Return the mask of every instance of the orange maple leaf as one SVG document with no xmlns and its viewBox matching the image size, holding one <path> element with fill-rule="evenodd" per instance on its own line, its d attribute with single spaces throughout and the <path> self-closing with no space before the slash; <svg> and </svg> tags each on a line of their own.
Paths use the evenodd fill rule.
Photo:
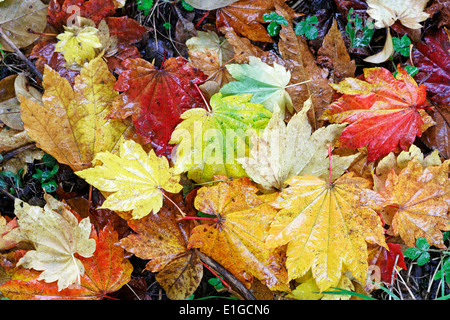
<svg viewBox="0 0 450 320">
<path fill-rule="evenodd" d="M 58 289 L 57 282 L 46 283 L 38 278 L 40 272 L 19 267 L 13 269 L 8 268 L 11 280 L 0 285 L 0 290 L 3 296 L 12 300 L 100 300 L 109 294 L 118 290 L 130 280 L 133 267 L 128 259 L 124 259 L 124 249 L 114 244 L 119 241 L 117 233 L 110 225 L 106 225 L 99 233 L 92 232 L 92 236 L 96 241 L 96 250 L 91 258 L 78 257 L 82 262 L 86 272 L 81 277 L 81 281 L 79 286 L 72 286 L 62 290 Z M 19 250 L 15 256 L 11 257 L 3 257 L 15 264 L 20 258 L 17 254 L 22 255 L 26 252 Z M 3 264 L 7 263 L 6 259 Z"/>
<path fill-rule="evenodd" d="M 213 223 L 202 224 L 194 228 L 189 239 L 189 246 L 193 248 L 200 248 L 200 251 L 212 258 L 222 265 L 249 288 L 254 276 L 273 290 L 288 290 L 287 284 L 287 275 L 282 262 L 282 254 L 280 250 L 266 249 L 265 240 L 271 222 L 276 214 L 275 210 L 269 203 L 257 195 L 258 189 L 247 177 L 237 180 L 221 182 L 214 186 L 199 188 L 194 204 L 199 211 L 216 217 Z M 226 176 L 215 176 L 216 180 L 226 179 Z"/>
</svg>

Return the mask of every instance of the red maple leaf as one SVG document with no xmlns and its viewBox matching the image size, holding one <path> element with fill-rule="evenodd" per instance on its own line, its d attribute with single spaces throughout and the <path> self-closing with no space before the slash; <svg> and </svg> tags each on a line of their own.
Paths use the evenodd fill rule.
<svg viewBox="0 0 450 320">
<path fill-rule="evenodd" d="M 124 119 L 131 116 L 138 134 L 145 138 L 147 143 L 151 142 L 158 155 L 170 156 L 173 146 L 168 144 L 174 129 L 181 121 L 180 115 L 191 108 L 205 108 L 202 97 L 195 85 L 204 82 L 207 77 L 202 71 L 186 64 L 188 62 L 184 57 L 168 58 L 160 69 L 144 59 L 127 59 L 122 65 L 127 69 L 121 72 L 114 88 L 123 93 L 114 101 L 110 117 Z"/>
<path fill-rule="evenodd" d="M 402 68 L 398 66 L 398 73 L 395 78 L 389 70 L 380 67 L 364 69 L 364 80 L 349 78 L 337 84 L 330 84 L 333 88 L 343 95 L 327 108 L 321 119 L 339 123 L 349 123 L 342 133 L 339 139 L 340 145 L 345 148 L 359 148 L 367 146 L 368 152 L 367 162 L 371 162 L 399 148 L 407 150 L 414 141 L 416 137 L 420 137 L 427 128 L 435 124 L 423 109 L 429 105 L 426 99 L 426 85 L 418 86 L 412 77 Z"/>
</svg>

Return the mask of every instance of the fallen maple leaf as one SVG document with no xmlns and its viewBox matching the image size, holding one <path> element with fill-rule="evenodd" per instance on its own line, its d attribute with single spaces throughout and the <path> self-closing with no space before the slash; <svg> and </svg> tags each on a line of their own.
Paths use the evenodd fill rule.
<svg viewBox="0 0 450 320">
<path fill-rule="evenodd" d="M 265 241 L 270 223 L 277 212 L 269 204 L 257 195 L 258 190 L 254 184 L 250 182 L 248 178 L 244 178 L 236 180 L 221 182 L 214 186 L 199 188 L 194 204 L 199 211 L 216 217 L 212 224 L 201 224 L 192 230 L 189 240 L 189 248 L 198 248 L 204 253 L 218 262 L 222 265 L 249 288 L 253 277 L 258 279 L 273 290 L 288 290 L 287 283 L 287 275 L 282 263 L 282 255 L 280 250 L 268 250 L 265 245 Z M 225 176 L 216 176 L 217 180 L 225 179 Z"/>
<path fill-rule="evenodd" d="M 388 216 L 384 221 L 391 223 L 392 235 L 399 235 L 408 247 L 414 247 L 416 239 L 420 237 L 426 238 L 429 244 L 441 248 L 445 248 L 441 231 L 450 231 L 448 212 L 450 200 L 450 183 L 448 174 L 450 159 L 440 165 L 423 168 L 417 159 L 413 158 L 403 170 L 398 174 L 393 170 L 389 173 L 384 187 L 378 194 L 371 190 L 366 190 L 364 195 L 366 203 L 377 210 L 385 209 L 384 214 Z"/>
<path fill-rule="evenodd" d="M 213 31 L 209 31 L 205 32 L 201 31 L 197 31 L 197 36 L 191 38 L 186 41 L 186 45 L 188 49 L 188 52 L 197 51 L 201 51 L 212 50 L 217 52 L 218 57 L 220 65 L 223 65 L 233 58 L 235 54 L 233 47 L 228 42 L 224 37 L 220 37 Z"/>
<path fill-rule="evenodd" d="M 18 218 L 20 237 L 30 241 L 34 244 L 36 250 L 30 250 L 18 261 L 18 265 L 37 270 L 42 271 L 38 279 L 48 282 L 58 281 L 58 291 L 68 287 L 72 284 L 80 284 L 80 278 L 84 273 L 84 267 L 75 254 L 85 257 L 91 257 L 95 249 L 95 240 L 89 238 L 91 231 L 91 225 L 88 218 L 78 221 L 67 206 L 52 197 L 46 193 L 44 196 L 47 203 L 44 209 L 36 206 L 31 206 L 17 198 L 15 202 L 15 213 Z"/>
<path fill-rule="evenodd" d="M 385 68 L 364 68 L 364 81 L 353 78 L 348 78 L 338 84 L 329 84 L 336 90 L 343 95 L 327 108 L 321 119 L 339 123 L 349 123 L 340 136 L 339 140 L 341 147 L 354 149 L 367 146 L 368 152 L 367 162 L 371 162 L 385 155 L 399 147 L 405 151 L 414 141 L 416 136 L 420 137 L 425 130 L 434 124 L 432 118 L 423 110 L 427 105 L 425 84 L 418 86 L 412 77 L 407 74 L 405 70 L 399 67 L 396 78 Z"/>
<path fill-rule="evenodd" d="M 225 66 L 236 81 L 231 81 L 219 90 L 225 96 L 244 94 L 252 94 L 251 102 L 259 103 L 263 104 L 266 108 L 272 112 L 274 108 L 278 105 L 281 111 L 281 117 L 284 118 L 286 108 L 291 113 L 294 111 L 292 101 L 290 96 L 286 90 L 287 85 L 290 81 L 290 72 L 286 70 L 283 66 L 279 65 L 274 61 L 273 68 L 260 60 L 262 59 L 255 57 L 249 57 L 249 64 L 232 64 Z"/>
<path fill-rule="evenodd" d="M 387 28 L 387 34 L 385 44 L 382 51 L 364 59 L 364 61 L 374 63 L 381 63 L 389 59 L 389 58 L 394 52 L 392 37 L 390 32 L 390 28 L 398 19 L 401 24 L 410 29 L 420 29 L 423 27 L 419 22 L 425 21 L 430 16 L 424 10 L 428 0 L 406 0 L 402 1 L 388 0 L 367 0 L 368 7 L 367 12 L 371 18 L 375 19 L 374 27 L 381 28 Z"/>
<path fill-rule="evenodd" d="M 190 225 L 186 221 L 177 223 L 176 218 L 181 216 L 175 212 L 175 207 L 171 210 L 167 207 L 163 207 L 157 215 L 150 215 L 138 220 L 128 220 L 128 224 L 136 233 L 120 240 L 120 244 L 123 248 L 132 253 L 141 259 L 150 260 L 146 265 L 146 269 L 152 272 L 157 272 L 156 279 L 164 289 L 170 299 L 177 300 L 182 300 L 192 295 L 199 285 L 203 275 L 203 266 L 195 250 L 187 248 L 188 238 L 190 231 Z"/>
<path fill-rule="evenodd" d="M 104 151 L 112 151 L 128 127 L 120 120 L 110 120 L 104 119 L 109 113 L 113 100 L 118 94 L 112 89 L 116 79 L 109 71 L 105 63 L 100 56 L 90 62 L 75 79 L 75 84 L 73 89 L 67 80 L 63 78 L 55 71 L 46 66 L 43 84 L 45 90 L 42 105 L 30 99 L 21 99 L 21 115 L 26 131 L 39 147 L 54 157 L 58 162 L 69 165 L 75 171 L 92 166 L 91 162 L 96 153 Z"/>
<path fill-rule="evenodd" d="M 374 184 L 373 190 L 379 192 L 384 189 L 386 180 L 390 172 L 393 170 L 398 174 L 401 170 L 405 168 L 413 158 L 416 158 L 419 163 L 424 167 L 434 166 L 438 166 L 442 164 L 442 162 L 440 158 L 437 150 L 425 157 L 421 150 L 417 147 L 415 145 L 411 145 L 408 151 L 403 151 L 396 156 L 393 152 L 389 153 L 386 157 L 382 158 L 374 169 L 372 173 L 373 180 Z"/>
<path fill-rule="evenodd" d="M 93 26 L 87 25 L 79 26 L 75 25 L 71 27 L 64 26 L 65 31 L 57 36 L 58 42 L 55 47 L 55 52 L 62 52 L 69 68 L 74 64 L 81 67 L 86 62 L 88 62 L 96 57 L 96 50 L 102 47 L 99 37 L 99 30 Z"/>
<path fill-rule="evenodd" d="M 239 157 L 243 157 L 248 154 L 248 141 L 245 137 L 252 134 L 252 130 L 263 129 L 267 124 L 272 114 L 262 104 L 250 102 L 251 95 L 247 94 L 235 96 L 223 97 L 220 92 L 210 97 L 211 111 L 199 108 L 195 108 L 187 111 L 181 115 L 182 121 L 175 129 L 169 143 L 178 144 L 176 150 L 175 173 L 187 172 L 189 178 L 199 183 L 213 180 L 214 175 L 224 175 L 238 178 L 246 175 L 241 165 L 235 159 Z"/>
<path fill-rule="evenodd" d="M 121 247 L 116 245 L 118 239 L 117 232 L 114 231 L 111 226 L 108 225 L 98 232 L 98 236 L 94 231 L 92 239 L 96 241 L 96 249 L 91 258 L 78 257 L 85 268 L 85 272 L 80 278 L 80 285 L 59 290 L 56 282 L 49 283 L 39 280 L 39 274 L 33 270 L 28 270 L 18 266 L 13 269 L 11 279 L 0 286 L 3 296 L 12 300 L 97 300 L 102 299 L 110 293 L 117 291 L 124 285 L 130 281 L 131 275 L 133 268 L 130 262 L 124 258 L 124 251 Z M 15 262 L 10 259 L 9 265 Z"/>
<path fill-rule="evenodd" d="M 182 187 L 179 183 L 179 175 L 174 174 L 172 168 L 169 168 L 168 160 L 164 157 L 157 157 L 154 151 L 150 150 L 148 154 L 143 150 L 142 146 L 132 140 L 125 140 L 120 146 L 120 152 L 119 156 L 113 154 L 109 152 L 96 153 L 95 161 L 100 161 L 102 165 L 98 165 L 92 168 L 76 172 L 78 176 L 84 179 L 90 184 L 100 190 L 110 193 L 100 208 L 107 208 L 112 210 L 125 212 L 132 211 L 132 219 L 139 219 L 147 215 L 152 212 L 155 214 L 159 212 L 163 204 L 163 190 L 173 193 L 177 193 L 181 191 Z"/>
<path fill-rule="evenodd" d="M 280 116 L 280 113 L 277 109 L 261 135 L 254 134 L 251 142 L 253 146 L 249 153 L 249 157 L 237 159 L 241 164 L 250 178 L 267 190 L 276 189 L 281 190 L 286 186 L 285 182 L 294 176 L 307 174 L 327 179 L 329 172 L 327 156 L 329 144 L 333 145 L 346 125 L 330 125 L 320 128 L 313 133 L 307 117 L 307 113 L 311 106 L 310 98 L 305 104 L 301 111 L 294 115 L 286 125 Z M 342 157 L 333 155 L 331 159 L 332 169 L 331 176 L 333 181 L 341 176 L 358 154 Z"/>
<path fill-rule="evenodd" d="M 204 107 L 204 103 L 200 94 L 195 85 L 204 81 L 207 77 L 200 70 L 187 65 L 187 60 L 181 57 L 167 59 L 162 68 L 157 68 L 147 61 L 142 59 L 129 59 L 124 62 L 125 71 L 121 73 L 114 87 L 118 91 L 122 92 L 120 96 L 115 99 L 110 117 L 124 119 L 131 116 L 138 134 L 145 138 L 147 143 L 151 141 L 158 155 L 170 156 L 172 146 L 167 145 L 171 135 L 177 124 L 181 122 L 180 115 L 188 109 Z"/>
<path fill-rule="evenodd" d="M 380 219 L 375 211 L 368 207 L 362 206 L 360 202 L 360 194 L 363 189 L 370 187 L 371 181 L 362 178 L 354 177 L 352 172 L 341 177 L 332 184 L 327 184 L 324 180 L 310 176 L 296 176 L 287 181 L 289 187 L 284 189 L 272 204 L 276 209 L 281 209 L 271 224 L 266 241 L 266 245 L 271 248 L 287 245 L 287 256 L 286 265 L 288 272 L 289 280 L 302 277 L 310 268 L 320 292 L 337 286 L 343 272 L 348 271 L 361 283 L 365 282 L 368 267 L 367 258 L 367 242 L 386 246 L 384 238 L 384 230 Z"/>
<path fill-rule="evenodd" d="M 107 0 L 53 0 L 49 2 L 48 17 L 48 23 L 59 33 L 64 31 L 63 27 L 67 24 L 68 27 L 72 27 L 77 26 L 78 18 L 82 18 L 93 22 L 93 27 L 99 28 L 101 41 L 104 46 L 96 50 L 96 56 L 104 49 L 104 57 L 111 71 L 119 74 L 123 69 L 120 63 L 128 58 L 139 58 L 140 54 L 137 48 L 131 44 L 140 41 L 148 29 L 135 20 L 127 17 L 110 17 L 115 13 L 115 9 L 121 5 L 117 1 Z M 30 58 L 37 59 L 36 66 L 39 71 L 44 72 L 45 65 L 49 66 L 73 84 L 74 78 L 78 75 L 81 68 L 77 63 L 74 67 L 78 70 L 71 70 L 66 64 L 63 54 L 55 51 L 56 38 L 50 38 L 50 39 L 42 41 L 35 45 L 31 51 Z M 108 31 L 107 33 L 101 31 L 102 22 L 106 22 Z"/>
</svg>

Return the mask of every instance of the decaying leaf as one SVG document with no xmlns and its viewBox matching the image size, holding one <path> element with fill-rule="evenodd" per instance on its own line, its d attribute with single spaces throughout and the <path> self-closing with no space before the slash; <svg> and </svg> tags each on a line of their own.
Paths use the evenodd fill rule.
<svg viewBox="0 0 450 320">
<path fill-rule="evenodd" d="M 440 165 L 423 168 L 417 159 L 413 158 L 404 169 L 397 174 L 393 169 L 389 174 L 386 180 L 384 188 L 377 194 L 370 190 L 365 190 L 365 199 L 377 210 L 385 209 L 383 213 L 385 222 L 392 227 L 391 233 L 400 236 L 408 247 L 414 247 L 416 239 L 420 237 L 426 238 L 429 244 L 441 248 L 445 248 L 441 231 L 450 231 L 448 211 L 450 200 L 450 183 L 448 176 L 450 159 Z"/>
<path fill-rule="evenodd" d="M 320 128 L 313 133 L 307 117 L 307 113 L 311 106 L 311 100 L 307 100 L 301 111 L 294 115 L 286 125 L 280 116 L 278 111 L 275 111 L 271 119 L 261 135 L 252 135 L 252 147 L 248 158 L 237 159 L 251 179 L 262 186 L 264 190 L 283 189 L 286 185 L 286 181 L 294 176 L 307 174 L 328 179 L 328 144 L 332 146 L 344 129 L 345 125 L 331 125 Z M 341 176 L 358 154 L 342 157 L 332 154 L 331 161 L 332 166 L 331 171 L 332 182 Z"/>
<path fill-rule="evenodd" d="M 297 176 L 287 181 L 289 187 L 283 190 L 273 204 L 274 208 L 281 209 L 271 224 L 266 243 L 269 248 L 279 247 L 287 244 L 287 256 L 286 265 L 290 280 L 302 277 L 310 269 L 320 291 L 337 286 L 343 272 L 348 271 L 361 283 L 365 282 L 368 267 L 367 258 L 367 242 L 386 246 L 384 238 L 384 230 L 380 219 L 375 211 L 368 207 L 361 206 L 360 199 L 360 194 L 363 189 L 370 187 L 370 181 L 362 178 L 354 177 L 352 172 L 341 177 L 332 184 L 327 184 L 324 180 L 310 176 Z"/>
<path fill-rule="evenodd" d="M 169 168 L 168 160 L 164 157 L 157 157 L 154 151 L 150 150 L 148 154 L 143 150 L 142 146 L 132 140 L 125 140 L 120 146 L 120 153 L 118 156 L 108 152 L 102 152 L 96 154 L 95 160 L 102 164 L 88 169 L 76 172 L 76 174 L 98 189 L 102 191 L 110 193 L 100 208 L 106 208 L 121 212 L 133 211 L 131 213 L 133 219 L 139 219 L 151 213 L 155 214 L 159 212 L 163 204 L 163 190 L 173 193 L 177 193 L 181 191 L 182 187 L 179 183 L 180 175 L 175 175 L 172 168 Z"/>
<path fill-rule="evenodd" d="M 146 269 L 152 272 L 157 272 L 156 279 L 165 290 L 170 299 L 181 300 L 185 299 L 191 295 L 197 288 L 202 278 L 203 272 L 203 266 L 195 250 L 187 248 L 188 238 L 190 231 L 190 225 L 185 222 L 177 222 L 175 219 L 181 215 L 174 213 L 176 209 L 171 210 L 167 207 L 163 207 L 157 215 L 150 215 L 138 220 L 129 220 L 128 224 L 136 233 L 120 240 L 120 245 L 128 251 L 134 254 L 141 259 L 150 260 L 146 265 Z"/>
<path fill-rule="evenodd" d="M 37 250 L 30 250 L 19 260 L 18 265 L 37 270 L 43 271 L 38 278 L 47 282 L 58 281 L 58 290 L 64 289 L 73 284 L 79 285 L 81 277 L 84 273 L 85 269 L 82 263 L 75 255 L 76 254 L 87 258 L 91 256 L 95 250 L 96 246 L 95 240 L 89 238 L 91 231 L 91 225 L 88 218 L 78 221 L 67 206 L 56 200 L 50 195 L 46 194 L 45 199 L 47 203 L 44 208 L 30 205 L 16 198 L 15 205 L 15 213 L 18 218 L 20 236 L 32 242 Z"/>
<path fill-rule="evenodd" d="M 253 276 L 273 290 L 287 290 L 287 274 L 281 263 L 282 259 L 281 251 L 275 250 L 267 250 L 265 243 L 270 223 L 277 212 L 268 203 L 256 195 L 258 189 L 246 177 L 238 180 L 221 182 L 214 186 L 199 188 L 194 205 L 199 211 L 217 217 L 217 221 L 211 224 L 202 224 L 194 228 L 189 239 L 189 247 L 199 249 L 222 265 L 249 288 Z M 217 180 L 225 179 L 225 176 L 216 176 Z"/>
<path fill-rule="evenodd" d="M 6 0 L 0 3 L 0 26 L 5 34 L 9 38 L 13 41 L 16 46 L 20 48 L 25 47 L 33 43 L 40 35 L 28 32 L 29 28 L 30 29 L 36 32 L 43 32 L 46 26 L 47 22 L 46 18 L 47 14 L 47 6 L 39 0 Z M 14 50 L 0 37 L 0 43 L 3 50 L 12 51 Z"/>
</svg>

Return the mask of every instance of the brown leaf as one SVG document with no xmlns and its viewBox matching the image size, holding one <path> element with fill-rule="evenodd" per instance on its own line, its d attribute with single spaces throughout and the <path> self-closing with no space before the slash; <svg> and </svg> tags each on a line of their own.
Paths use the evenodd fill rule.
<svg viewBox="0 0 450 320">
<path fill-rule="evenodd" d="M 176 221 L 177 215 L 165 206 L 156 214 L 150 214 L 139 220 L 129 220 L 127 224 L 137 233 L 128 236 L 120 241 L 120 245 L 125 249 L 142 259 L 150 260 L 147 264 L 146 269 L 152 272 L 158 272 L 156 279 L 165 290 L 169 298 L 175 300 L 185 299 L 193 293 L 197 288 L 202 278 L 203 272 L 201 261 L 195 251 L 187 248 L 187 239 L 189 232 L 189 224 Z"/>
<path fill-rule="evenodd" d="M 292 99 L 294 107 L 297 111 L 301 109 L 305 101 L 311 96 L 313 105 L 311 120 L 316 130 L 319 126 L 317 120 L 322 114 L 332 99 L 333 90 L 329 85 L 328 72 L 317 65 L 314 55 L 309 50 L 306 40 L 301 37 L 296 35 L 291 25 L 285 26 L 281 25 L 279 50 L 285 63 L 285 67 L 291 72 L 291 79 L 290 84 L 294 84 L 309 80 L 312 80 L 305 84 L 293 86 L 287 89 Z M 276 6 L 276 12 L 281 15 L 288 16 L 287 12 L 279 6 Z"/>
<path fill-rule="evenodd" d="M 234 48 L 236 55 L 235 61 L 238 63 L 248 63 L 250 56 L 260 57 L 262 61 L 268 64 L 273 64 L 271 63 L 276 62 L 281 65 L 284 65 L 283 61 L 278 55 L 271 51 L 265 51 L 257 46 L 252 44 L 250 40 L 244 37 L 240 37 L 234 30 L 233 28 L 228 27 L 224 27 L 219 30 L 226 35 L 225 36 L 228 41 Z"/>
<path fill-rule="evenodd" d="M 204 72 L 208 77 L 208 81 L 213 81 L 217 82 L 220 87 L 231 81 L 233 78 L 225 66 L 221 65 L 218 52 L 210 49 L 205 49 L 202 51 L 188 51 L 190 61 L 189 65 L 197 68 Z"/>
<path fill-rule="evenodd" d="M 346 47 L 340 31 L 337 25 L 337 21 L 334 19 L 332 26 L 325 37 L 323 41 L 323 45 L 318 51 L 318 55 L 328 57 L 331 61 L 332 65 L 331 74 L 331 79 L 333 83 L 338 83 L 343 80 L 347 77 L 354 77 L 355 72 L 356 68 L 355 61 L 351 60 Z"/>
</svg>

